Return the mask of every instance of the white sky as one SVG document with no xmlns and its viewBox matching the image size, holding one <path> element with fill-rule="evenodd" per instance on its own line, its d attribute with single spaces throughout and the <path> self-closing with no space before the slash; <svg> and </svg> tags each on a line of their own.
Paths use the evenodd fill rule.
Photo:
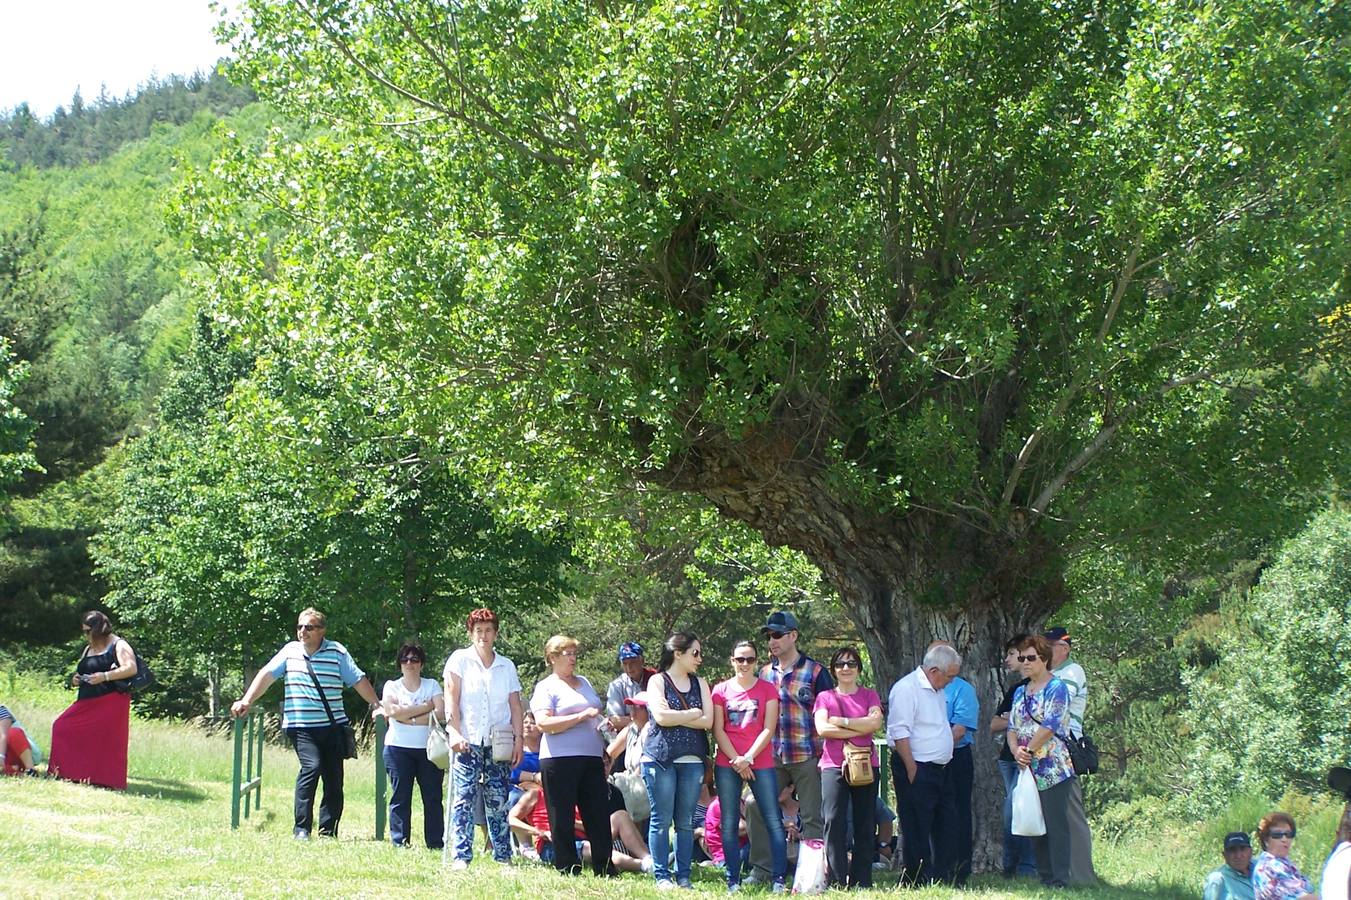
<svg viewBox="0 0 1351 900">
<path fill-rule="evenodd" d="M 68 106 L 77 86 L 87 103 L 97 97 L 103 84 L 111 96 L 120 98 L 153 75 L 160 78 L 173 74 L 188 75 L 199 69 L 206 73 L 226 51 L 217 45 L 212 30 L 216 20 L 206 0 L 0 0 L 0 111 L 7 111 L 26 101 L 35 115 L 45 119 L 59 106 Z"/>
</svg>

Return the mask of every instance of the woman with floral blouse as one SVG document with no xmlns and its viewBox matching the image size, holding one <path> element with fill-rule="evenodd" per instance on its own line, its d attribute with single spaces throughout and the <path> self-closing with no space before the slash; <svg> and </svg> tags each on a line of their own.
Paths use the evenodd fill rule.
<svg viewBox="0 0 1351 900">
<path fill-rule="evenodd" d="M 1017 645 L 1017 660 L 1029 682 L 1014 693 L 1007 735 L 1008 745 L 1018 765 L 1031 769 L 1039 793 L 1047 834 L 1033 839 L 1039 876 L 1042 883 L 1049 886 L 1066 886 L 1071 883 L 1071 854 L 1070 807 L 1079 796 L 1073 789 L 1075 775 L 1066 738 L 1069 732 L 1069 691 L 1065 684 L 1050 673 L 1051 651 L 1049 642 L 1040 635 L 1030 635 Z"/>
<path fill-rule="evenodd" d="M 1317 900 L 1310 882 L 1288 857 L 1296 832 L 1295 822 L 1288 813 L 1277 811 L 1264 816 L 1259 822 L 1258 835 L 1263 850 L 1254 861 L 1252 873 L 1255 900 Z"/>
</svg>

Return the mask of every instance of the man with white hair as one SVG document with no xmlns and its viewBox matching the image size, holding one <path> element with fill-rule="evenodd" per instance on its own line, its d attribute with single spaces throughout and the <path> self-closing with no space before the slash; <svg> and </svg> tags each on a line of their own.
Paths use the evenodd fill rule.
<svg viewBox="0 0 1351 900">
<path fill-rule="evenodd" d="M 961 657 L 951 646 L 936 643 L 927 650 L 920 666 L 896 682 L 889 693 L 887 736 L 894 750 L 892 759 L 898 814 L 901 823 L 904 879 L 909 884 L 937 882 L 953 883 L 957 838 L 954 787 L 949 769 L 954 749 L 953 733 L 949 723 L 944 689 L 960 671 Z"/>
</svg>

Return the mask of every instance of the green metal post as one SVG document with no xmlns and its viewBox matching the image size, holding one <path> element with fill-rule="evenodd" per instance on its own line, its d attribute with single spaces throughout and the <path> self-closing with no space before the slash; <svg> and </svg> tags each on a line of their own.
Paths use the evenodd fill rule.
<svg viewBox="0 0 1351 900">
<path fill-rule="evenodd" d="M 254 775 L 254 748 L 255 716 L 248 716 L 248 722 L 246 740 L 247 745 L 245 771 L 246 776 L 251 782 Z M 243 802 L 243 813 L 245 820 L 249 817 L 251 808 L 252 792 L 246 792 Z"/>
<path fill-rule="evenodd" d="M 885 805 L 887 802 L 887 793 L 890 783 L 888 775 L 890 750 L 886 740 L 882 738 L 874 738 L 874 744 L 879 748 L 880 770 L 880 777 L 879 794 Z M 891 809 L 895 810 L 895 804 L 887 804 Z"/>
<path fill-rule="evenodd" d="M 243 752 L 244 724 L 240 719 L 236 718 L 233 723 L 233 742 L 234 748 L 232 774 L 232 801 L 231 824 L 232 829 L 238 829 L 240 822 L 240 813 Z"/>
<path fill-rule="evenodd" d="M 382 715 L 376 718 L 375 766 L 376 841 L 384 841 L 387 809 L 386 800 L 386 773 L 383 761 L 384 740 L 387 727 L 386 717 Z"/>
<path fill-rule="evenodd" d="M 257 780 L 255 804 L 256 809 L 261 809 L 261 794 L 263 778 L 263 751 L 265 736 L 264 722 L 260 715 L 258 719 L 256 739 L 257 743 L 256 768 L 252 775 Z"/>
</svg>

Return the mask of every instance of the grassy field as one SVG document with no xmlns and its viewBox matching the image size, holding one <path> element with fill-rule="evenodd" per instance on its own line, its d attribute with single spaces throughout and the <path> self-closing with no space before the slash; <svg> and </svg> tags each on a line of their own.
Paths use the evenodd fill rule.
<svg viewBox="0 0 1351 900">
<path fill-rule="evenodd" d="M 237 832 L 230 829 L 230 741 L 192 728 L 132 717 L 130 784 L 125 794 L 45 779 L 0 778 L 0 822 L 7 897 L 104 896 L 112 897 L 227 896 L 352 897 L 389 896 L 643 898 L 660 896 L 648 878 L 627 875 L 617 883 L 585 878 L 563 880 L 547 869 L 533 865 L 504 869 L 478 860 L 468 871 L 453 874 L 442 868 L 440 854 L 420 849 L 400 850 L 374 840 L 374 767 L 369 753 L 347 766 L 347 802 L 340 839 L 302 844 L 291 841 L 291 789 L 296 769 L 294 754 L 284 747 L 268 745 L 263 805 Z M 1204 871 L 1218 863 L 1213 848 L 1226 827 L 1219 822 L 1150 829 L 1111 841 L 1099 838 L 1094 855 L 1104 885 L 1096 889 L 1051 893 L 1029 884 L 981 876 L 959 896 L 974 898 L 1068 896 L 1090 900 L 1199 896 Z M 59 689 L 0 672 L 0 697 L 45 745 L 52 720 L 72 697 Z M 1298 862 L 1315 875 L 1322 860 L 1325 827 L 1311 827 L 1328 816 L 1323 811 L 1309 821 Z M 696 870 L 697 893 L 719 896 L 725 892 L 717 870 Z M 906 892 L 917 898 L 951 896 L 951 889 Z"/>
</svg>

